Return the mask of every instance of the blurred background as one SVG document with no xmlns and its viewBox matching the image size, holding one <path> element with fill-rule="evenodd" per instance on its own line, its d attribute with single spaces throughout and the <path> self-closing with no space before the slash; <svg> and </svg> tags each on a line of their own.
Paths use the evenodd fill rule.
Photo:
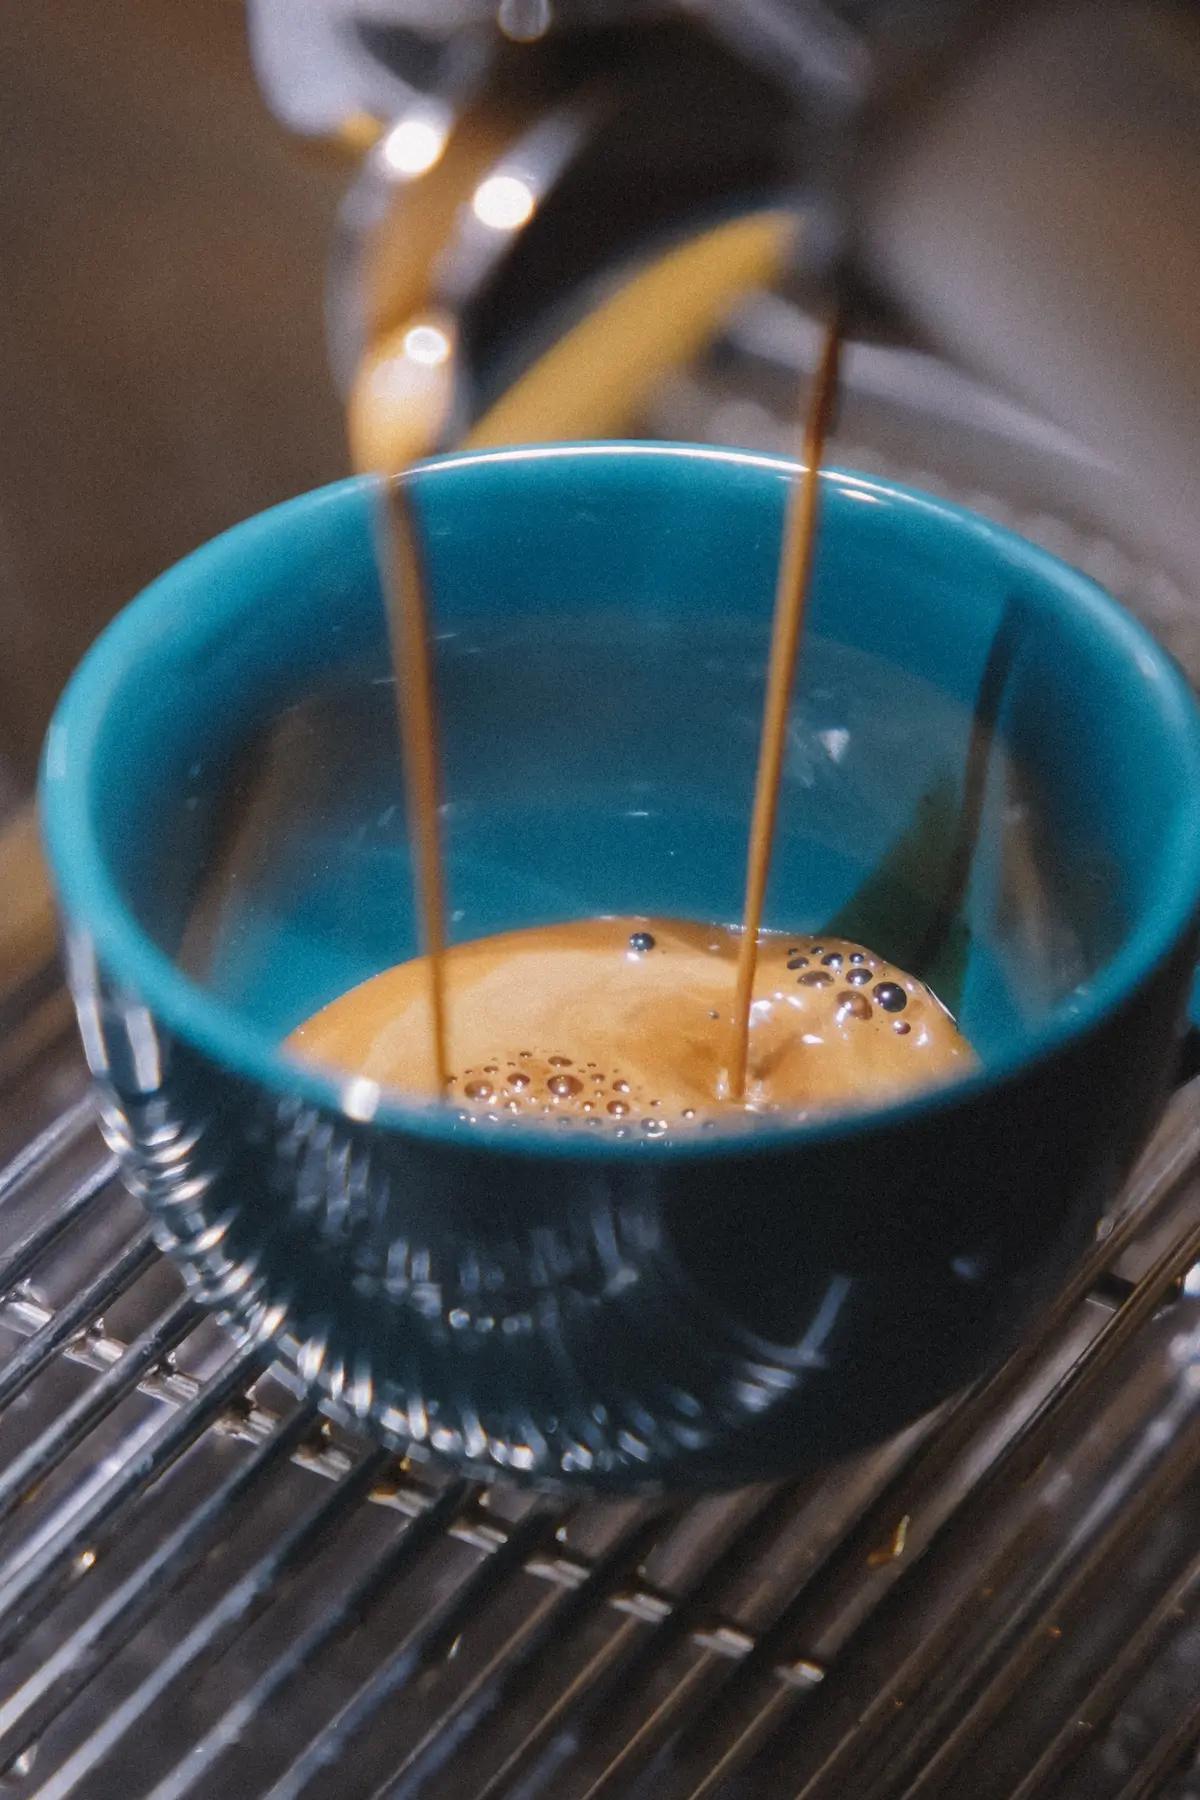
<svg viewBox="0 0 1200 1800">
<path fill-rule="evenodd" d="M 762 233 L 747 192 L 784 189 L 799 218 L 816 217 L 829 133 L 789 136 L 786 47 L 754 35 L 766 19 L 812 50 L 812 0 L 687 0 L 482 0 L 42 0 L 0 11 L 0 810 L 29 791 L 50 706 L 74 663 L 105 620 L 165 566 L 238 518 L 349 470 L 341 392 L 350 395 L 360 458 L 401 456 L 414 409 L 413 320 L 451 319 L 452 404 L 434 436 L 452 443 L 488 409 L 491 438 L 655 434 L 790 451 L 819 336 L 811 289 Z M 1037 5 L 845 0 L 840 16 L 863 19 L 881 42 L 894 25 L 931 24 L 915 58 L 936 105 L 903 103 L 854 180 L 863 262 L 904 326 L 865 331 L 848 351 L 834 460 L 947 494 L 1009 523 L 1086 570 L 1148 620 L 1196 678 L 1200 659 L 1200 16 L 1190 0 L 1047 0 Z M 956 49 L 940 86 L 932 45 L 951 14 L 1017 21 L 976 59 Z M 482 205 L 513 144 L 533 173 L 520 216 L 502 218 Z M 740 215 L 742 236 L 704 238 L 715 208 Z M 441 145 L 460 104 L 453 150 L 413 159 L 414 146 Z M 523 406 L 507 404 L 506 382 L 533 372 Z M 796 78 L 810 99 L 830 81 L 807 66 Z M 608 93 L 599 125 L 586 114 L 598 79 Z"/>
<path fill-rule="evenodd" d="M 346 472 L 342 422 L 326 363 L 321 296 L 333 213 L 352 168 L 339 154 L 290 137 L 266 109 L 251 72 L 243 7 L 231 0 L 42 0 L 0 7 L 0 792 L 29 784 L 52 700 L 87 643 L 118 607 L 166 565 L 250 511 Z"/>
</svg>

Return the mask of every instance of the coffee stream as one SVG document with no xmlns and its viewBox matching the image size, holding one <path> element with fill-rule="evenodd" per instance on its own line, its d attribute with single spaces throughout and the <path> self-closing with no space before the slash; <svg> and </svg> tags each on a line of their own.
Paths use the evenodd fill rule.
<svg viewBox="0 0 1200 1800">
<path fill-rule="evenodd" d="M 431 1046 L 437 1093 L 447 1094 L 449 1083 L 444 975 L 445 935 L 445 893 L 440 827 L 441 788 L 438 725 L 426 586 L 419 539 L 402 476 L 386 483 L 379 524 L 384 591 L 396 684 L 398 719 L 403 750 L 410 846 L 414 872 L 414 896 L 424 952 L 422 976 L 428 990 L 428 1039 Z"/>
<path fill-rule="evenodd" d="M 747 858 L 744 913 L 741 929 L 669 919 L 590 919 L 495 935 L 446 949 L 437 718 L 424 573 L 404 477 L 385 481 L 380 523 L 381 551 L 404 756 L 415 899 L 423 954 L 376 976 L 330 1003 L 291 1034 L 287 1047 L 303 1059 L 346 1071 L 393 1090 L 451 1101 L 470 1124 L 560 1123 L 652 1138 L 711 1128 L 723 1115 L 776 1113 L 795 1119 L 816 1111 L 877 1102 L 971 1067 L 975 1057 L 953 1020 L 925 985 L 857 944 L 806 934 L 763 933 L 762 924 L 786 734 L 817 531 L 821 465 L 837 391 L 841 327 L 836 316 L 826 330 L 806 421 L 803 455 L 785 520 Z"/>
<path fill-rule="evenodd" d="M 759 758 L 748 847 L 743 926 L 732 1015 L 732 1033 L 726 1089 L 729 1100 L 742 1100 L 746 1085 L 752 998 L 764 903 L 777 817 L 779 790 L 793 686 L 813 565 L 818 521 L 820 474 L 836 396 L 841 344 L 841 318 L 835 313 L 825 333 L 808 411 L 801 462 L 786 514 L 768 665 Z"/>
</svg>

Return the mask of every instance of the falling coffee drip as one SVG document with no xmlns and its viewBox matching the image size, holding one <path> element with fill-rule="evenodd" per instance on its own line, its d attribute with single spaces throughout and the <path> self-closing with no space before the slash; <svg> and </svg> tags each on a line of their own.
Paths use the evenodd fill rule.
<svg viewBox="0 0 1200 1800">
<path fill-rule="evenodd" d="M 820 1111 L 878 1103 L 972 1067 L 975 1056 L 944 1008 L 921 982 L 858 945 L 829 938 L 788 937 L 761 931 L 790 706 L 816 542 L 822 458 L 837 391 L 841 328 L 836 317 L 826 331 L 805 428 L 803 459 L 790 495 L 782 546 L 748 851 L 742 927 L 729 928 L 665 919 L 589 919 L 506 933 L 446 948 L 437 709 L 420 541 L 404 477 L 384 479 L 379 522 L 381 557 L 403 745 L 416 909 L 423 954 L 378 975 L 330 1003 L 291 1034 L 286 1046 L 297 1056 L 415 1097 L 446 1100 L 472 1125 L 552 1124 L 653 1140 L 709 1128 L 738 1114 L 778 1115 L 792 1121 Z"/>
<path fill-rule="evenodd" d="M 743 1095 L 731 1093 L 728 1064 L 731 995 L 741 936 L 739 930 L 670 919 L 584 919 L 472 940 L 444 953 L 450 1096 L 465 1121 L 479 1126 L 539 1122 L 648 1138 L 677 1137 L 747 1113 L 795 1120 L 816 1112 L 874 1104 L 970 1068 L 975 1059 L 950 1016 L 924 985 L 860 945 L 828 937 L 765 935 L 759 941 Z M 430 1097 L 438 1092 L 423 958 L 387 970 L 332 1002 L 295 1032 L 288 1047 L 306 1059 L 365 1077 L 382 1088 Z"/>
<path fill-rule="evenodd" d="M 795 675 L 814 562 L 824 450 L 836 402 L 842 338 L 841 314 L 835 313 L 825 332 L 806 419 L 802 457 L 787 509 L 778 576 L 746 867 L 743 926 L 732 1011 L 728 1085 L 733 1098 L 741 1098 L 745 1088 L 752 999 L 766 890 L 776 826 L 780 784 Z"/>
<path fill-rule="evenodd" d="M 403 751 L 416 910 L 425 954 L 420 960 L 429 998 L 428 1033 L 440 1092 L 448 1092 L 444 979 L 445 896 L 440 824 L 441 782 L 438 721 L 426 584 L 418 532 L 403 476 L 384 483 L 378 524 L 381 568 L 397 694 L 398 721 Z"/>
</svg>

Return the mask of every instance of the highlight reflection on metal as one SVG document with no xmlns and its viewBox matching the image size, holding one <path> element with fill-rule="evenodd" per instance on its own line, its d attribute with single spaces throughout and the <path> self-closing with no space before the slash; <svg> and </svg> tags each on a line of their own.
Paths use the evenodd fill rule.
<svg viewBox="0 0 1200 1800">
<path fill-rule="evenodd" d="M 436 367 L 446 362 L 452 353 L 451 335 L 443 325 L 428 320 L 410 326 L 405 335 L 403 342 L 404 353 L 410 361 L 428 367 Z"/>
<path fill-rule="evenodd" d="M 1101 1240 L 1006 1368 L 937 1418 L 813 1483 L 739 1493 L 697 1508 L 558 1503 L 449 1479 L 326 1426 L 268 1370 L 261 1346 L 228 1337 L 191 1305 L 116 1183 L 82 1104 L 55 1111 L 81 1079 L 71 1042 L 0 1090 L 0 1124 L 11 1158 L 0 1165 L 0 1508 L 11 1514 L 0 1562 L 0 1755 L 14 1800 L 106 1800 L 107 1795 L 323 1794 L 332 1767 L 345 1800 L 406 1794 L 436 1800 L 629 1794 L 643 1780 L 666 1800 L 700 1800 L 730 1781 L 767 1800 L 968 1791 L 984 1800 L 1113 1800 L 1157 1793 L 1200 1741 L 1191 1669 L 1199 1625 L 1200 1305 L 1192 1275 L 1199 1248 L 1200 1082 L 1183 1089 Z M 11 1155 L 17 1124 L 38 1139 Z M 1170 1791 L 1200 1793 L 1195 1771 Z"/>
<path fill-rule="evenodd" d="M 545 34 L 553 22 L 552 0 L 499 0 L 497 17 L 501 30 L 514 41 L 522 43 L 532 43 Z"/>
<path fill-rule="evenodd" d="M 497 174 L 486 179 L 477 187 L 472 199 L 472 211 L 479 222 L 497 231 L 510 231 L 518 229 L 532 217 L 536 206 L 535 194 L 529 182 L 514 174 Z"/>
<path fill-rule="evenodd" d="M 444 149 L 449 129 L 449 119 L 441 109 L 423 108 L 399 120 L 387 133 L 378 148 L 378 157 L 390 173 L 402 178 L 411 179 L 426 173 L 436 164 Z"/>
<path fill-rule="evenodd" d="M 472 385 L 479 373 L 462 360 L 463 331 L 471 326 L 470 302 L 482 297 L 514 238 L 530 223 L 543 196 L 581 142 L 590 117 L 586 104 L 538 118 L 530 130 L 507 112 L 468 111 L 454 121 L 448 109 L 423 106 L 398 121 L 372 153 L 343 205 L 329 279 L 328 309 L 334 370 L 349 395 L 351 448 L 359 468 L 394 467 L 461 437 L 475 410 Z M 410 397 L 405 364 L 444 367 L 444 379 L 435 387 Z M 400 442 L 387 442 L 372 421 L 404 417 Z M 429 321 L 441 332 L 445 353 L 434 356 Z"/>
</svg>

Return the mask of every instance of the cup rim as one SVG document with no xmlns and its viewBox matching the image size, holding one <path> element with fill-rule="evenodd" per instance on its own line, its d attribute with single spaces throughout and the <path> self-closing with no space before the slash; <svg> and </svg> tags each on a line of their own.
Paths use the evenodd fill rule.
<svg viewBox="0 0 1200 1800">
<path fill-rule="evenodd" d="M 345 506 L 373 485 L 372 477 L 350 477 L 283 502 L 230 528 L 160 575 L 107 626 L 81 660 L 57 705 L 44 744 L 40 783 L 42 826 L 69 944 L 81 929 L 107 975 L 138 998 L 173 1035 L 276 1097 L 302 1100 L 353 1122 L 479 1150 L 484 1139 L 437 1102 L 411 1103 L 373 1083 L 303 1063 L 184 973 L 144 932 L 121 898 L 93 832 L 82 771 L 87 766 L 106 707 L 142 648 L 161 633 L 161 614 L 208 578 L 210 559 L 235 548 L 254 555 L 266 538 L 296 526 L 316 509 Z M 1088 616 L 1148 684 L 1165 728 L 1179 746 L 1180 805 L 1161 890 L 1068 1013 L 1060 1006 L 1015 1049 L 966 1075 L 880 1106 L 835 1112 L 750 1133 L 740 1123 L 702 1137 L 617 1140 L 572 1132 L 570 1144 L 528 1125 L 515 1125 L 486 1139 L 488 1154 L 608 1162 L 639 1154 L 672 1160 L 785 1153 L 871 1131 L 894 1129 L 970 1103 L 1085 1038 L 1146 981 L 1194 925 L 1200 906 L 1200 707 L 1181 669 L 1144 626 L 1088 577 L 1016 534 L 957 504 L 891 481 L 830 467 L 821 480 L 840 490 L 873 495 L 953 529 L 1018 564 L 1075 617 Z M 797 464 L 787 457 L 711 445 L 613 440 L 450 453 L 416 465 L 423 481 L 453 470 L 528 461 L 652 458 L 705 460 L 789 475 Z"/>
</svg>

